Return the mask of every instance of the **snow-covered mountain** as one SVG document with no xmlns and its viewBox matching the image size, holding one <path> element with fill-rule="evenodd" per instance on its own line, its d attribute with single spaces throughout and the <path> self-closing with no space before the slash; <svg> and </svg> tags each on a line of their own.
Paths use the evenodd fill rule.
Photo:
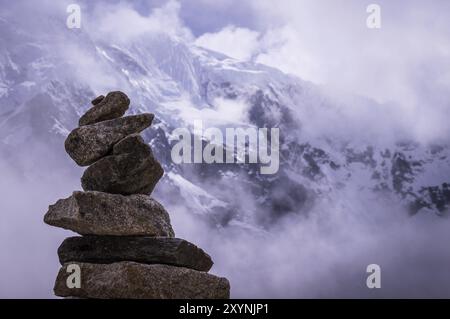
<svg viewBox="0 0 450 319">
<path fill-rule="evenodd" d="M 347 193 L 374 198 L 385 198 L 401 203 L 412 213 L 427 211 L 438 214 L 448 212 L 450 201 L 450 147 L 444 143 L 423 145 L 396 127 L 396 122 L 386 122 L 387 128 L 395 137 L 382 138 L 368 125 L 371 114 L 382 113 L 389 107 L 364 98 L 337 93 L 263 65 L 235 60 L 219 53 L 200 48 L 178 37 L 160 33 L 149 34 L 127 42 L 110 43 L 83 31 L 65 29 L 57 19 L 49 19 L 32 31 L 10 20 L 0 18 L 0 153 L 3 160 L 26 177 L 30 170 L 65 169 L 73 164 L 63 152 L 63 140 L 76 125 L 78 119 L 87 109 L 92 98 L 112 90 L 122 90 L 132 98 L 131 113 L 154 112 L 157 118 L 145 135 L 165 169 L 166 175 L 157 191 L 169 202 L 186 207 L 194 214 L 200 215 L 219 226 L 234 226 L 257 230 L 267 227 L 288 214 L 308 214 L 318 200 L 340 198 Z M 174 164 L 169 153 L 176 140 L 172 133 L 175 128 L 191 126 L 194 119 L 202 119 L 207 127 L 280 127 L 280 169 L 276 175 L 260 175 L 259 164 Z"/>
</svg>

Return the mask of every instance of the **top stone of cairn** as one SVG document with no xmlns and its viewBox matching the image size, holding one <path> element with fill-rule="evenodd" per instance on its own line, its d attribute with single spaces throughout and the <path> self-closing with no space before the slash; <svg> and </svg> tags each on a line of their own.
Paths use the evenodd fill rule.
<svg viewBox="0 0 450 319">
<path fill-rule="evenodd" d="M 130 105 L 130 101 L 127 95 L 119 91 L 109 92 L 106 97 L 102 96 L 98 97 L 92 101 L 93 107 L 88 110 L 79 120 L 79 126 L 90 125 L 99 122 L 113 119 L 118 118 L 124 115 Z"/>
</svg>

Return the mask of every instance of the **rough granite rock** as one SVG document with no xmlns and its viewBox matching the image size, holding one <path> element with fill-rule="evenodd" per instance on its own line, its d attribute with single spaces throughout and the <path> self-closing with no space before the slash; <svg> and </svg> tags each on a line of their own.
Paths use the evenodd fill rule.
<svg viewBox="0 0 450 319">
<path fill-rule="evenodd" d="M 114 146 L 112 155 L 107 156 L 99 160 L 87 168 L 84 173 L 81 180 L 83 189 L 87 191 L 98 191 L 110 193 L 127 195 L 132 194 L 150 194 L 153 190 L 159 180 L 163 175 L 164 171 L 158 161 L 153 156 L 150 146 L 144 142 L 141 136 L 136 134 L 126 137 Z"/>
<path fill-rule="evenodd" d="M 201 271 L 206 271 L 210 270 L 213 264 L 211 257 L 202 250 L 193 244 L 185 240 L 176 238 L 154 237 L 135 237 L 99 236 L 87 236 L 85 237 L 72 237 L 65 239 L 58 250 L 58 254 L 61 264 L 72 261 L 102 264 L 106 264 L 123 261 L 132 261 L 147 264 L 167 264 L 176 266 L 180 266 Z"/>
<path fill-rule="evenodd" d="M 139 299 L 228 299 L 230 295 L 230 286 L 227 279 L 202 272 L 182 267 L 156 264 L 150 265 L 131 262 L 117 262 L 119 263 L 105 264 L 75 263 L 80 266 L 81 276 L 81 288 L 67 288 L 67 278 L 72 274 L 65 269 L 70 263 L 65 264 L 60 270 L 55 283 L 54 291 L 57 296 L 104 299 L 128 299 L 132 298 Z"/>
<path fill-rule="evenodd" d="M 104 95 L 101 95 L 97 97 L 93 100 L 91 102 L 92 105 L 96 105 L 102 101 L 105 97 Z"/>
<path fill-rule="evenodd" d="M 103 121 L 114 119 L 123 116 L 128 109 L 130 101 L 126 94 L 119 91 L 115 91 L 107 94 L 107 96 L 103 98 L 99 97 L 93 100 L 91 104 L 95 105 L 91 108 L 80 118 L 79 123 L 80 126 L 88 125 Z"/>
<path fill-rule="evenodd" d="M 69 198 L 58 200 L 55 204 L 50 206 L 44 218 L 45 223 L 54 226 L 68 229 L 83 235 L 142 236 L 161 236 L 174 237 L 174 232 L 170 223 L 170 218 L 164 207 L 155 200 L 148 196 L 144 195 L 136 195 L 126 196 L 110 194 L 98 192 L 84 192 L 76 191 Z"/>
<path fill-rule="evenodd" d="M 151 125 L 154 115 L 149 113 L 145 113 L 139 115 L 129 116 L 101 122 L 95 124 L 78 127 L 70 133 L 65 142 L 65 148 L 70 157 L 80 166 L 86 166 L 91 164 L 110 153 L 114 145 L 127 136 L 131 134 L 139 133 Z"/>
</svg>

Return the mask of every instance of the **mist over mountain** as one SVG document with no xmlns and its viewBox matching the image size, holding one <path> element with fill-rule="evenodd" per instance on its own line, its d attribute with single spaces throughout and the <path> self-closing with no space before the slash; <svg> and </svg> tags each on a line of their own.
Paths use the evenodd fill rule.
<svg viewBox="0 0 450 319">
<path fill-rule="evenodd" d="M 1 276 L 0 287 L 14 286 L 12 293 L 0 288 L 0 296 L 50 296 L 56 258 L 51 255 L 58 241 L 46 227 L 39 224 L 48 204 L 80 187 L 77 177 L 81 169 L 73 168 L 63 148 L 64 141 L 94 97 L 116 89 L 126 92 L 133 102 L 129 113 L 152 112 L 156 118 L 151 128 L 143 133 L 165 170 L 165 175 L 154 194 L 172 213 L 177 236 L 193 240 L 209 251 L 216 263 L 212 271 L 230 278 L 233 297 L 450 296 L 450 283 L 445 271 L 450 255 L 443 247 L 449 238 L 447 217 L 450 201 L 450 147 L 448 137 L 438 135 L 423 140 L 411 126 L 410 118 L 402 116 L 402 107 L 396 102 L 381 103 L 352 93 L 351 87 L 344 91 L 313 83 L 253 61 L 242 61 L 199 46 L 190 31 L 174 17 L 180 9 L 175 1 L 154 10 L 145 19 L 130 7 L 114 5 L 109 12 L 96 8 L 85 15 L 82 29 L 68 29 L 65 24 L 65 5 L 43 1 L 32 19 L 27 19 L 21 3 L 12 6 L 0 14 L 0 149 L 3 178 L 0 189 L 6 195 L 2 205 L 2 260 L 11 259 Z M 172 133 L 178 127 L 192 128 L 194 120 L 202 120 L 205 127 L 230 128 L 280 128 L 280 168 L 275 175 L 260 174 L 260 164 L 173 164 L 170 151 L 177 140 Z M 385 270 L 385 290 L 369 291 L 365 286 L 365 266 L 377 262 Z M 16 263 L 25 261 L 28 250 L 42 250 L 44 254 L 34 257 L 48 282 L 32 283 L 36 273 L 19 272 Z M 39 239 L 31 246 L 32 237 Z"/>
</svg>

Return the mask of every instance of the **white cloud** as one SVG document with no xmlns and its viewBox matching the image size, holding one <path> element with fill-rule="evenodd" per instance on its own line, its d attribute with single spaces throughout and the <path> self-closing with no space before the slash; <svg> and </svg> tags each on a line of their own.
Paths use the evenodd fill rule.
<svg viewBox="0 0 450 319">
<path fill-rule="evenodd" d="M 108 37 L 116 41 L 131 41 L 143 35 L 159 33 L 168 34 L 172 36 L 190 40 L 192 39 L 191 31 L 183 24 L 179 17 L 180 4 L 178 1 L 170 0 L 164 5 L 154 9 L 148 16 L 144 16 L 129 5 L 125 3 L 121 3 L 116 5 L 109 5 L 107 11 L 104 10 L 103 5 L 99 5 L 95 10 L 93 22 L 95 24 L 90 26 L 90 30 L 95 30 L 96 34 L 103 37 Z"/>
<path fill-rule="evenodd" d="M 322 65 L 301 40 L 296 30 L 289 26 L 285 26 L 279 28 L 269 29 L 262 38 L 261 42 L 262 52 L 255 57 L 256 62 L 277 68 L 286 73 L 294 74 L 304 79 L 317 83 L 322 82 L 322 75 L 323 70 Z"/>
<path fill-rule="evenodd" d="M 382 28 L 375 30 L 366 28 L 367 4 L 356 0 L 345 1 L 283 0 L 276 5 L 270 0 L 251 1 L 253 7 L 252 16 L 260 27 L 257 31 L 234 27 L 227 27 L 217 33 L 201 35 L 197 43 L 232 56 L 248 59 L 271 66 L 313 82 L 335 89 L 372 98 L 382 103 L 394 100 L 397 110 L 392 113 L 400 114 L 397 120 L 408 126 L 408 130 L 423 142 L 450 135 L 446 115 L 450 113 L 450 93 L 447 89 L 450 85 L 450 23 L 446 14 L 450 8 L 449 3 L 436 1 L 431 5 L 418 1 L 378 1 L 381 7 Z M 386 122 L 376 123 L 381 131 L 385 128 Z"/>
<path fill-rule="evenodd" d="M 230 25 L 215 33 L 206 33 L 197 38 L 195 42 L 198 46 L 201 46 L 211 50 L 221 52 L 236 59 L 245 60 L 251 59 L 252 57 L 260 47 L 259 39 L 259 32 L 245 28 L 241 28 Z"/>
</svg>

